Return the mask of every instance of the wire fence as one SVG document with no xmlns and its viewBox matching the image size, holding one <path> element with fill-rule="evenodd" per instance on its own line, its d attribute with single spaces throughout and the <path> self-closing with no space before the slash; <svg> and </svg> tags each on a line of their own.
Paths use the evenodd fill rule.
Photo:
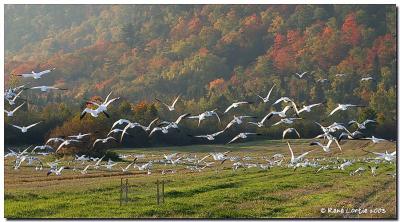
<svg viewBox="0 0 400 222">
<path fill-rule="evenodd" d="M 134 202 L 139 200 L 139 198 L 135 198 L 134 194 L 137 189 L 138 185 L 136 181 L 134 182 L 136 183 L 130 183 L 130 182 L 129 178 L 121 178 L 120 181 L 120 206 L 125 205 L 126 205 L 131 202 Z M 158 178 L 155 182 L 152 182 L 145 184 L 151 186 L 148 188 L 150 188 L 154 185 L 155 191 L 154 198 L 155 196 L 155 202 L 159 205 L 165 203 L 165 185 L 166 183 L 164 179 L 159 180 Z M 149 189 L 149 190 L 153 190 L 154 189 Z"/>
</svg>

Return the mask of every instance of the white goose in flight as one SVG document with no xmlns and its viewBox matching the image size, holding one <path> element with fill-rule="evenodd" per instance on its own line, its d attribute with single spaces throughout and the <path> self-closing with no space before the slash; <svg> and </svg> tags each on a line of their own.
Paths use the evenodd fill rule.
<svg viewBox="0 0 400 222">
<path fill-rule="evenodd" d="M 327 81 L 328 81 L 328 79 L 322 78 L 321 78 L 317 80 L 317 82 L 324 83 Z"/>
<path fill-rule="evenodd" d="M 393 153 L 388 153 L 388 151 L 386 151 L 383 153 L 376 152 L 372 152 L 364 150 L 365 152 L 372 153 L 376 155 L 377 155 L 376 159 L 380 159 L 390 162 L 396 159 L 396 151 L 392 152 Z"/>
<path fill-rule="evenodd" d="M 347 139 L 356 139 L 360 137 L 360 135 L 361 137 L 363 133 L 360 133 L 362 132 L 355 130 L 357 131 L 352 132 L 354 133 L 346 132 L 342 132 L 339 137 L 338 140 L 339 143 L 342 139 L 346 138 Z"/>
<path fill-rule="evenodd" d="M 359 130 L 360 129 L 366 129 L 366 124 L 373 123 L 377 123 L 375 122 L 377 121 L 368 119 L 363 122 L 361 123 L 356 122 L 358 121 L 353 120 L 349 121 L 348 126 L 351 126 L 352 124 L 356 124 Z"/>
<path fill-rule="evenodd" d="M 289 98 L 287 97 L 282 97 L 280 98 L 279 99 L 275 101 L 276 102 L 272 104 L 274 105 L 279 104 L 281 102 L 283 102 L 288 103 L 293 101 Z"/>
<path fill-rule="evenodd" d="M 126 166 L 127 167 L 123 168 L 120 166 L 121 169 L 123 173 L 129 172 L 128 171 L 129 167 L 135 163 L 136 159 L 134 159 L 134 161 Z"/>
<path fill-rule="evenodd" d="M 298 110 L 296 105 L 293 101 L 292 103 L 297 114 L 297 115 L 303 112 L 311 112 L 311 108 L 322 105 L 322 103 L 317 103 L 309 105 L 305 106 L 307 105 L 303 105 L 303 106 L 304 107 L 299 110 Z"/>
<path fill-rule="evenodd" d="M 116 129 L 112 129 L 107 135 L 107 137 L 111 135 L 111 134 L 115 134 L 120 132 L 124 132 L 124 130 L 122 129 L 114 128 Z M 129 134 L 125 132 L 124 134 L 129 135 Z"/>
<path fill-rule="evenodd" d="M 305 74 L 309 73 L 307 72 L 307 71 L 300 74 L 296 72 L 295 74 L 300 78 L 302 78 Z"/>
<path fill-rule="evenodd" d="M 28 130 L 29 129 L 33 127 L 42 122 L 43 121 L 39 121 L 39 122 L 32 124 L 28 126 L 19 126 L 11 124 L 10 125 L 18 129 L 23 133 L 26 133 Z"/>
<path fill-rule="evenodd" d="M 14 113 L 21 107 L 25 104 L 25 102 L 23 103 L 14 109 L 15 110 L 10 111 L 4 110 L 5 114 L 6 112 L 8 117 L 13 117 Z"/>
<path fill-rule="evenodd" d="M 66 140 L 62 138 L 49 138 L 45 144 L 47 145 L 48 143 L 53 142 L 57 143 L 58 142 L 63 142 Z"/>
<path fill-rule="evenodd" d="M 195 136 L 193 137 L 201 138 L 205 138 L 210 141 L 215 140 L 215 137 L 224 132 L 224 130 L 222 130 L 212 134 L 202 135 Z"/>
<path fill-rule="evenodd" d="M 240 138 L 245 139 L 250 135 L 263 135 L 258 133 L 253 133 L 243 132 L 245 133 L 240 133 L 227 143 L 228 144 L 229 144 L 235 141 Z"/>
<path fill-rule="evenodd" d="M 384 141 L 388 141 L 385 139 L 383 139 L 372 136 L 373 137 L 366 137 L 365 139 L 371 140 L 374 144 L 379 143 Z"/>
<path fill-rule="evenodd" d="M 169 111 L 173 111 L 175 110 L 175 106 L 180 97 L 180 95 L 178 95 L 173 102 L 172 105 L 169 105 L 163 102 L 156 98 L 155 99 L 159 102 L 166 106 L 167 107 Z"/>
<path fill-rule="evenodd" d="M 80 133 L 77 135 L 67 136 L 70 138 L 75 138 L 76 140 L 80 140 L 87 136 L 91 135 L 91 133 L 88 133 L 84 134 Z"/>
<path fill-rule="evenodd" d="M 112 130 L 115 126 L 125 124 L 129 124 L 132 122 L 126 119 L 120 119 L 116 121 L 115 121 L 112 126 L 110 130 Z"/>
<path fill-rule="evenodd" d="M 361 78 L 360 82 L 366 81 L 373 80 L 373 77 L 365 77 Z"/>
<path fill-rule="evenodd" d="M 147 170 L 147 174 L 151 174 L 152 162 L 153 161 L 149 161 L 149 162 L 140 166 L 139 166 L 135 164 L 134 163 L 134 168 L 138 168 L 138 170 L 142 171 Z"/>
<path fill-rule="evenodd" d="M 275 86 L 275 84 L 274 84 L 269 91 L 266 97 L 263 97 L 257 94 L 258 97 L 261 98 L 264 103 L 267 103 L 269 100 L 270 95 L 272 91 Z"/>
<path fill-rule="evenodd" d="M 150 122 L 148 126 L 145 126 L 141 125 L 142 129 L 147 132 L 151 130 L 151 126 L 157 121 L 160 119 L 158 117 L 156 118 Z"/>
<path fill-rule="evenodd" d="M 239 125 L 243 123 L 243 119 L 246 118 L 257 118 L 254 116 L 238 116 L 234 115 L 234 117 L 227 125 L 224 130 L 224 131 L 232 126 L 232 125 L 237 124 Z"/>
<path fill-rule="evenodd" d="M 96 110 L 98 110 L 98 113 L 107 111 L 107 107 L 113 102 L 121 98 L 119 97 L 117 97 L 109 100 L 109 98 L 112 93 L 112 90 L 107 96 L 105 100 L 105 101 L 100 104 L 97 103 L 93 101 L 89 101 L 86 103 L 91 104 L 98 106 Z"/>
<path fill-rule="evenodd" d="M 49 149 L 54 150 L 54 148 L 48 145 L 43 145 L 39 146 L 35 146 L 31 152 L 31 153 L 35 153 L 33 152 L 38 149 L 41 150 Z"/>
<path fill-rule="evenodd" d="M 321 147 L 324 151 L 324 152 L 328 152 L 326 153 L 330 152 L 330 146 L 333 141 L 335 141 L 338 146 L 340 150 L 342 150 L 338 142 L 335 138 L 331 139 L 330 139 L 326 145 L 321 144 L 320 142 L 316 141 L 310 143 L 310 146 L 317 145 Z"/>
<path fill-rule="evenodd" d="M 238 102 L 235 102 L 230 105 L 224 112 L 224 114 L 226 113 L 233 108 L 237 108 L 239 105 L 248 104 L 252 104 L 252 102 L 242 101 Z"/>
<path fill-rule="evenodd" d="M 96 139 L 94 142 L 92 147 L 96 147 L 95 146 L 98 142 L 102 142 L 104 144 L 111 140 L 113 140 L 117 142 L 119 141 L 113 137 L 109 136 L 109 137 L 102 139 Z"/>
<path fill-rule="evenodd" d="M 300 134 L 298 132 L 295 128 L 287 128 L 287 129 L 283 131 L 282 138 L 283 139 L 284 139 L 286 134 L 289 133 L 295 132 L 297 134 L 298 138 L 300 138 Z"/>
<path fill-rule="evenodd" d="M 168 132 L 168 128 L 166 127 L 154 127 L 152 131 L 150 132 L 149 137 L 153 134 L 158 131 L 160 131 L 164 134 L 167 134 Z"/>
<path fill-rule="evenodd" d="M 278 112 L 279 111 L 273 111 L 268 114 L 267 114 L 266 118 L 269 120 L 273 115 L 278 115 L 280 117 L 285 118 L 286 116 L 286 112 L 293 106 L 289 105 L 285 107 L 284 108 L 283 110 Z"/>
<path fill-rule="evenodd" d="M 268 115 L 266 115 L 261 121 L 257 122 L 249 122 L 247 123 L 255 125 L 260 128 L 264 126 L 264 124 L 268 117 Z"/>
<path fill-rule="evenodd" d="M 168 125 L 166 127 L 167 129 L 172 128 L 178 129 L 178 125 L 180 122 L 181 121 L 186 118 L 190 116 L 192 114 L 188 113 L 187 113 L 180 115 L 175 122 L 162 121 L 158 126 L 164 125 Z"/>
<path fill-rule="evenodd" d="M 25 78 L 29 78 L 30 76 L 30 78 L 39 79 L 43 76 L 42 75 L 49 73 L 54 70 L 56 69 L 54 68 L 46 70 L 45 70 L 37 73 L 33 71 L 31 73 L 25 74 L 17 74 L 17 76 L 21 76 Z"/>
<path fill-rule="evenodd" d="M 278 125 L 282 123 L 287 124 L 291 124 L 295 121 L 293 120 L 298 120 L 303 118 L 284 118 L 274 124 L 272 125 L 274 126 Z"/>
<path fill-rule="evenodd" d="M 66 139 L 68 140 L 64 140 L 59 146 L 55 152 L 57 152 L 59 150 L 64 146 L 68 146 L 69 145 L 73 142 L 78 142 L 76 143 L 83 142 L 78 140 L 72 139 Z"/>
<path fill-rule="evenodd" d="M 85 108 L 81 114 L 80 116 L 80 120 L 83 119 L 83 118 L 86 114 L 87 113 L 91 114 L 91 116 L 97 118 L 100 112 L 99 111 L 99 109 L 94 109 L 94 110 L 89 108 Z M 107 118 L 110 118 L 109 114 L 104 111 L 102 112 Z"/>
<path fill-rule="evenodd" d="M 340 110 L 344 111 L 348 109 L 350 107 L 366 107 L 362 105 L 345 104 L 338 104 L 338 106 L 333 110 L 332 111 L 329 115 L 330 116 L 334 114 L 336 112 Z"/>
<path fill-rule="evenodd" d="M 48 92 L 50 90 L 69 90 L 65 88 L 60 88 L 52 86 L 34 86 L 36 87 L 26 88 L 29 89 L 38 89 L 42 92 Z"/>
<path fill-rule="evenodd" d="M 52 173 L 53 173 L 58 176 L 62 175 L 61 174 L 61 171 L 66 167 L 62 166 L 61 167 L 57 169 L 58 168 L 52 168 L 47 172 L 47 176 L 48 176 Z"/>
<path fill-rule="evenodd" d="M 81 174 L 85 175 L 86 173 L 87 175 L 87 170 L 88 170 L 90 166 L 93 166 L 89 164 L 90 165 L 87 165 L 81 172 L 80 170 Z"/>
<path fill-rule="evenodd" d="M 23 91 L 21 91 L 15 95 L 12 99 L 8 99 L 6 100 L 10 103 L 8 104 L 12 106 L 16 104 L 15 103 L 16 100 L 20 95 Z"/>
<path fill-rule="evenodd" d="M 197 119 L 199 120 L 198 123 L 198 128 L 199 126 L 201 122 L 201 121 L 206 119 L 206 117 L 210 117 L 214 115 L 217 117 L 219 122 L 220 122 L 220 118 L 217 113 L 216 110 L 218 109 L 213 109 L 215 110 L 207 111 L 206 111 L 196 116 L 191 116 L 187 118 L 193 119 Z"/>
<path fill-rule="evenodd" d="M 139 127 L 143 128 L 144 127 L 140 124 L 136 122 L 131 122 L 129 123 L 128 123 L 122 131 L 122 132 L 120 140 L 122 143 L 123 138 L 125 134 L 128 135 L 130 135 L 127 132 L 128 129 L 133 129 L 131 128 Z M 120 131 L 115 129 L 114 129 L 114 131 Z M 109 134 L 113 131 L 112 129 Z"/>
<path fill-rule="evenodd" d="M 289 142 L 287 142 L 289 150 L 291 154 L 291 164 L 295 164 L 302 161 L 306 155 L 307 155 L 311 152 L 313 151 L 313 150 L 306 152 L 296 157 L 295 157 L 292 149 Z"/>
</svg>

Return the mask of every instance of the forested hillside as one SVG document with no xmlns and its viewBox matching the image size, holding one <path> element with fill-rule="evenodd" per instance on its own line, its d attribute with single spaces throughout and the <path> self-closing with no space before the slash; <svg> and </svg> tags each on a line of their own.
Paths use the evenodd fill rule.
<svg viewBox="0 0 400 222">
<path fill-rule="evenodd" d="M 232 102 L 242 100 L 255 101 L 248 109 L 238 109 L 237 113 L 253 114 L 261 118 L 270 110 L 282 108 L 262 103 L 256 94 L 266 95 L 272 86 L 276 85 L 270 97 L 274 101 L 282 96 L 292 97 L 298 106 L 318 102 L 328 102 L 323 106 L 305 115 L 305 119 L 321 120 L 328 124 L 337 121 L 375 119 L 379 122 L 370 133 L 392 139 L 396 134 L 396 9 L 393 5 L 139 5 L 5 5 L 5 71 L 6 87 L 26 83 L 31 86 L 42 85 L 54 85 L 70 89 L 62 92 L 39 93 L 27 91 L 23 96 L 28 98 L 31 119 L 48 119 L 38 130 L 54 135 L 74 129 L 81 130 L 78 114 L 83 100 L 95 96 L 105 97 L 112 89 L 114 96 L 122 96 L 121 101 L 113 105 L 114 118 L 125 117 L 147 123 L 156 115 L 173 121 L 178 115 L 168 113 L 154 98 L 171 101 L 180 93 L 183 99 L 177 104 L 178 113 L 188 112 L 194 114 L 217 108 L 220 113 Z M 333 119 L 326 119 L 327 114 L 336 107 L 338 103 L 362 104 L 368 106 L 339 114 Z M 38 80 L 27 81 L 11 75 L 41 70 L 56 67 L 55 71 Z M 196 121 L 187 120 L 186 126 L 194 129 L 194 133 L 209 133 L 220 127 L 215 123 L 198 127 Z M 319 129 L 311 121 L 303 121 L 296 126 L 304 128 L 304 136 L 310 136 Z M 273 128 L 269 126 L 257 130 L 271 137 L 281 137 L 282 127 Z M 11 133 L 6 134 L 6 143 L 24 142 Z M 295 73 L 309 72 L 301 80 Z M 372 81 L 360 81 L 362 77 L 373 77 Z M 111 126 L 113 118 L 108 123 L 97 127 Z M 230 116 L 223 119 L 223 125 L 230 120 Z M 27 117 L 17 120 L 27 124 Z M 6 131 L 15 132 L 6 125 Z M 347 74 L 341 78 L 335 74 Z M 319 78 L 328 80 L 318 83 Z M 32 135 L 26 140 L 35 140 Z"/>
</svg>

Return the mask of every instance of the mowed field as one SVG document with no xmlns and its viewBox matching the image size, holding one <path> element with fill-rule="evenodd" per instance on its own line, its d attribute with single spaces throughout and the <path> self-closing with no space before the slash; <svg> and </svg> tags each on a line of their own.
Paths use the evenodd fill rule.
<svg viewBox="0 0 400 222">
<path fill-rule="evenodd" d="M 161 175 L 161 169 L 172 169 L 171 165 L 154 164 L 151 176 L 132 168 L 128 174 L 123 174 L 118 165 L 125 166 L 130 162 L 120 162 L 111 172 L 105 169 L 91 170 L 86 175 L 70 170 L 64 170 L 61 176 L 46 176 L 47 168 L 42 171 L 36 171 L 34 167 L 24 165 L 18 170 L 12 170 L 12 157 L 5 160 L 5 218 L 12 218 L 321 218 L 396 218 L 396 178 L 386 174 L 396 172 L 396 164 L 380 163 L 376 176 L 372 176 L 367 163 L 357 162 L 342 171 L 337 169 L 323 171 L 316 173 L 317 168 L 306 167 L 295 170 L 286 167 L 286 163 L 279 167 L 263 170 L 255 168 L 232 170 L 232 161 L 226 161 L 217 173 L 216 167 L 208 168 L 201 172 L 192 172 L 179 165 L 173 168 L 177 173 Z M 257 141 L 227 145 L 204 145 L 114 150 L 118 153 L 135 154 L 146 154 L 145 159 L 139 159 L 140 164 L 152 159 L 161 159 L 163 153 L 179 152 L 179 155 L 196 154 L 200 158 L 209 152 L 232 151 L 229 156 L 247 156 L 258 158 L 256 162 L 261 163 L 261 157 L 270 157 L 278 152 L 290 159 L 290 155 L 286 141 L 275 140 L 273 141 Z M 387 151 L 392 152 L 396 150 L 396 144 L 388 142 L 377 144 L 367 141 L 346 141 L 342 146 L 344 152 L 339 152 L 334 145 L 330 154 L 324 153 L 320 147 L 308 146 L 310 140 L 289 140 L 296 156 L 308 150 L 315 150 L 306 158 L 324 157 L 359 158 L 375 156 L 360 149 L 381 152 Z M 129 183 L 133 186 L 129 193 L 129 202 L 120 206 L 120 178 L 129 178 Z M 165 203 L 157 206 L 155 182 L 157 179 L 166 181 L 165 188 Z M 362 166 L 367 170 L 360 175 L 350 176 L 349 173 Z M 344 213 L 331 211 L 340 211 L 343 207 Z"/>
</svg>

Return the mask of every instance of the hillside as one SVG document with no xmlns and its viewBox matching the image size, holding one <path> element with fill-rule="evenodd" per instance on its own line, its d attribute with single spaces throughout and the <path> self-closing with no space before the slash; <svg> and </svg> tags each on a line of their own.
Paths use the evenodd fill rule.
<svg viewBox="0 0 400 222">
<path fill-rule="evenodd" d="M 281 96 L 292 97 L 299 105 L 326 101 L 327 105 L 317 111 L 320 115 L 312 115 L 318 119 L 329 112 L 339 103 L 365 104 L 367 108 L 341 114 L 340 120 L 374 118 L 378 120 L 377 134 L 395 138 L 396 92 L 396 5 L 167 5 L 5 5 L 5 65 L 6 87 L 28 81 L 32 85 L 54 85 L 69 88 L 66 92 L 57 92 L 46 95 L 30 93 L 26 95 L 33 104 L 30 109 L 39 111 L 56 103 L 65 102 L 70 110 L 64 112 L 66 120 L 72 118 L 85 98 L 99 95 L 104 96 L 111 90 L 133 105 L 142 101 L 152 104 L 155 96 L 168 101 L 180 93 L 183 100 L 178 111 L 196 113 L 218 107 L 222 111 L 230 102 L 244 99 L 258 102 L 248 111 L 260 117 L 272 108 L 260 103 L 256 94 L 266 95 L 272 86 L 276 85 L 272 95 L 273 101 Z M 45 69 L 56 66 L 56 71 L 36 82 L 22 80 L 10 75 Z M 62 125 L 65 119 L 60 119 L 51 123 L 53 127 Z M 372 81 L 361 82 L 361 77 L 373 77 Z M 294 74 L 308 72 L 301 80 Z M 337 78 L 338 73 L 345 73 L 345 77 Z M 328 79 L 325 83 L 317 82 L 318 79 Z M 156 105 L 157 110 L 161 110 L 160 106 Z"/>
</svg>

